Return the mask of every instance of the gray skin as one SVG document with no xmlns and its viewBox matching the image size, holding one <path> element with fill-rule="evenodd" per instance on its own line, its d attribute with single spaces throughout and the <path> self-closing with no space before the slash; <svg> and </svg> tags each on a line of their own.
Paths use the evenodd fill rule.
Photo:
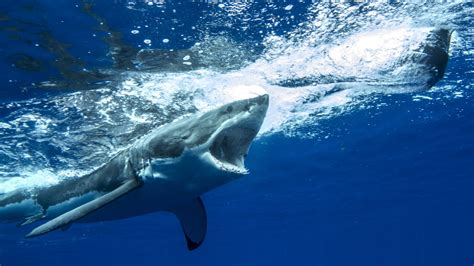
<svg viewBox="0 0 474 266">
<path fill-rule="evenodd" d="M 197 248 L 204 238 L 206 221 L 204 207 L 199 196 L 208 191 L 242 176 L 247 173 L 243 163 L 251 143 L 256 136 L 268 110 L 269 98 L 266 94 L 254 98 L 232 102 L 211 111 L 186 117 L 155 129 L 135 142 L 128 148 L 115 155 L 110 161 L 89 174 L 78 178 L 65 180 L 53 186 L 41 188 L 31 193 L 16 190 L 0 199 L 0 212 L 9 209 L 24 220 L 23 224 L 28 224 L 46 218 L 55 218 L 30 232 L 29 237 L 44 234 L 57 229 L 66 227 L 80 219 L 87 222 L 119 219 L 159 211 L 170 211 L 176 214 L 180 220 L 190 249 Z M 25 202 L 36 208 L 35 213 L 31 213 L 31 208 L 27 208 L 25 213 L 20 213 Z"/>
<path fill-rule="evenodd" d="M 419 63 L 424 64 L 431 77 L 426 83 L 426 87 L 430 88 L 443 78 L 448 61 L 449 57 L 449 49 L 452 31 L 452 30 L 440 28 L 435 28 L 428 37 L 430 41 L 429 44 L 422 47 L 420 49 L 421 56 L 417 59 Z"/>
</svg>

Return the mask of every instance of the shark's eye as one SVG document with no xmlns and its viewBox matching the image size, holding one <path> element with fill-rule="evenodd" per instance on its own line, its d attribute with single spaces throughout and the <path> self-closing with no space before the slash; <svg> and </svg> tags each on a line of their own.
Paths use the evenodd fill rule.
<svg viewBox="0 0 474 266">
<path fill-rule="evenodd" d="M 232 106 L 228 106 L 226 110 L 228 113 L 229 113 L 233 111 L 233 107 Z"/>
</svg>

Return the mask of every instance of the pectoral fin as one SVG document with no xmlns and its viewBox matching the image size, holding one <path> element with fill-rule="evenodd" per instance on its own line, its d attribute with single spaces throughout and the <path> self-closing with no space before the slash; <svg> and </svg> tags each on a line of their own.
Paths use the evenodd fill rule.
<svg viewBox="0 0 474 266">
<path fill-rule="evenodd" d="M 193 250 L 200 246 L 204 239 L 206 233 L 207 227 L 207 219 L 206 212 L 204 207 L 203 202 L 200 197 L 199 197 L 187 203 L 179 206 L 173 209 L 172 211 L 178 218 L 180 222 L 187 241 L 187 246 L 189 250 Z"/>
<path fill-rule="evenodd" d="M 46 215 L 42 212 L 41 212 L 26 218 L 24 221 L 17 225 L 18 226 L 24 226 L 38 221 L 44 218 L 45 216 Z"/>
<path fill-rule="evenodd" d="M 40 226 L 31 231 L 26 237 L 33 237 L 41 235 L 57 229 L 65 227 L 85 216 L 115 200 L 140 186 L 141 185 L 139 181 L 135 179 L 132 179 L 127 181 L 120 186 L 114 190 L 98 198 L 84 204 L 74 209 L 59 216 Z"/>
</svg>

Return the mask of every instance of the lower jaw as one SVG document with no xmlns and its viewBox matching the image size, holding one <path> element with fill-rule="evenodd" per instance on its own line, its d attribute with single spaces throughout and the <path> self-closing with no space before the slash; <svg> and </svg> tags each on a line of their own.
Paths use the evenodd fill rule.
<svg viewBox="0 0 474 266">
<path fill-rule="evenodd" d="M 236 165 L 218 160 L 218 159 L 213 156 L 211 156 L 211 159 L 214 164 L 219 170 L 227 172 L 231 174 L 241 175 L 248 174 L 248 170 L 244 167 L 240 167 Z"/>
</svg>

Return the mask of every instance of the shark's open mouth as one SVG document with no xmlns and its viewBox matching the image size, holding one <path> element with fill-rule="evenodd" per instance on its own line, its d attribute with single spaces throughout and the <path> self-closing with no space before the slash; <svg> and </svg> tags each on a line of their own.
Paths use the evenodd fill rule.
<svg viewBox="0 0 474 266">
<path fill-rule="evenodd" d="M 254 98 L 239 101 L 227 106 L 222 107 L 223 113 L 233 112 L 235 115 L 232 116 L 223 123 L 212 138 L 208 148 L 214 162 L 223 170 L 240 174 L 248 173 L 245 167 L 244 160 L 248 152 L 251 143 L 258 133 L 262 124 L 268 107 L 269 99 L 268 95 L 265 94 Z"/>
<path fill-rule="evenodd" d="M 236 126 L 232 126 L 223 130 L 215 137 L 213 142 L 209 149 L 211 155 L 225 166 L 226 165 L 231 166 L 240 172 L 246 172 L 244 164 L 244 160 L 247 154 L 250 145 L 252 141 L 258 133 L 258 128 L 244 128 Z"/>
</svg>

